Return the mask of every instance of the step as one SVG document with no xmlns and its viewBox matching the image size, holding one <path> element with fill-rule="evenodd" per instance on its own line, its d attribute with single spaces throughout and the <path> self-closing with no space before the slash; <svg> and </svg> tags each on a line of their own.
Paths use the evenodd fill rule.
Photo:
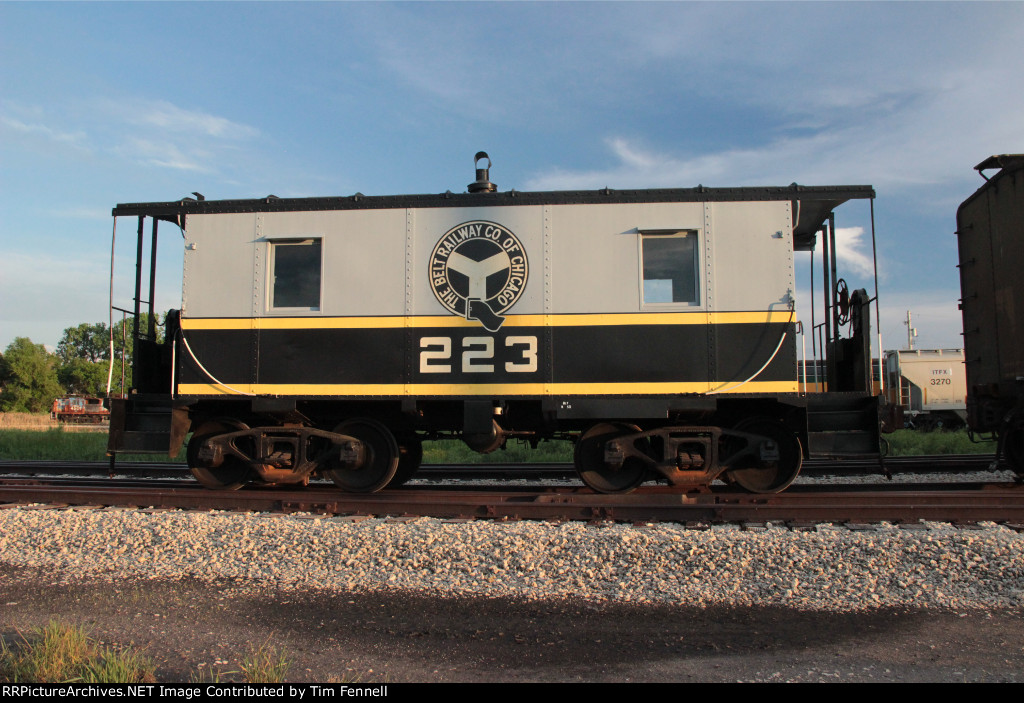
<svg viewBox="0 0 1024 703">
<path fill-rule="evenodd" d="M 161 432 L 149 431 L 122 431 L 112 430 L 109 437 L 107 451 L 108 455 L 113 454 L 167 454 L 170 446 L 170 431 Z"/>
<path fill-rule="evenodd" d="M 816 457 L 855 456 L 871 457 L 879 455 L 878 435 L 872 432 L 860 431 L 817 431 L 808 433 L 809 456 Z"/>
</svg>

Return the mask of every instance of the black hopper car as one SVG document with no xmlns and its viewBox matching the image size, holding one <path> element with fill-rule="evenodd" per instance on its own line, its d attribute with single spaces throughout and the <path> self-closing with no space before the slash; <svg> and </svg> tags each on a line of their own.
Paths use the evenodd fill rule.
<svg viewBox="0 0 1024 703">
<path fill-rule="evenodd" d="M 494 451 L 510 440 L 571 439 L 581 481 L 598 492 L 626 492 L 651 479 L 691 488 L 720 479 L 754 492 L 778 492 L 794 481 L 806 456 L 879 456 L 879 398 L 871 388 L 871 304 L 878 295 L 849 288 L 837 274 L 834 209 L 848 201 L 875 198 L 871 186 L 807 186 L 536 192 L 500 191 L 489 180 L 490 161 L 482 151 L 476 158 L 477 176 L 464 193 L 235 200 L 198 199 L 117 205 L 114 222 L 137 217 L 136 321 L 152 315 L 158 223 L 179 228 L 185 247 L 181 309 L 169 312 L 164 342 L 135 322 L 134 388 L 124 399 L 113 399 L 109 453 L 179 451 L 188 436 L 187 457 L 196 479 L 213 488 L 236 488 L 250 482 L 299 485 L 320 474 L 347 491 L 370 492 L 400 485 L 416 473 L 424 440 L 457 437 L 478 452 Z M 810 344 L 825 375 L 812 389 L 799 376 L 802 322 L 796 318 L 794 252 L 814 250 L 821 242 L 820 279 Z"/>
<path fill-rule="evenodd" d="M 1024 274 L 1024 154 L 991 156 L 975 167 L 986 181 L 976 192 L 961 204 L 957 212 L 957 227 L 967 393 L 967 423 L 972 432 L 996 435 L 999 440 L 997 454 L 1020 476 L 1024 476 Z M 984 171 L 1000 169 L 989 178 Z"/>
</svg>

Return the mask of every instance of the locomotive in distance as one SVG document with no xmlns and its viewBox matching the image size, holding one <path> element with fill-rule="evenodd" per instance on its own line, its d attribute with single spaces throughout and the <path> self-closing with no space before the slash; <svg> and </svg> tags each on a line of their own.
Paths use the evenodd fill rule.
<svg viewBox="0 0 1024 703">
<path fill-rule="evenodd" d="M 50 418 L 63 423 L 76 424 L 103 424 L 108 420 L 110 412 L 104 403 L 104 399 L 98 397 L 78 395 L 66 395 L 54 399 L 51 405 Z"/>
<path fill-rule="evenodd" d="M 864 289 L 851 292 L 837 273 L 834 209 L 849 200 L 874 198 L 871 186 L 809 186 L 538 192 L 499 191 L 490 179 L 490 159 L 482 151 L 475 157 L 476 179 L 464 193 L 217 201 L 202 199 L 117 205 L 114 220 L 137 217 L 134 390 L 113 403 L 108 452 L 179 451 L 186 438 L 191 471 L 204 486 L 232 490 L 248 483 L 303 484 L 315 475 L 327 476 L 345 491 L 370 492 L 401 485 L 416 472 L 426 438 L 458 437 L 477 452 L 492 452 L 510 439 L 575 441 L 575 464 L 581 480 L 596 492 L 628 492 L 650 479 L 689 489 L 720 479 L 754 492 L 777 492 L 794 481 L 806 456 L 879 456 L 879 398 L 871 387 L 871 297 Z M 822 275 L 814 348 L 825 377 L 811 392 L 798 376 L 794 251 L 815 250 L 820 241 Z M 168 314 L 165 341 L 138 325 L 147 304 L 151 320 L 160 222 L 180 228 L 185 247 L 181 308 Z M 143 299 L 147 265 L 150 299 Z"/>
</svg>

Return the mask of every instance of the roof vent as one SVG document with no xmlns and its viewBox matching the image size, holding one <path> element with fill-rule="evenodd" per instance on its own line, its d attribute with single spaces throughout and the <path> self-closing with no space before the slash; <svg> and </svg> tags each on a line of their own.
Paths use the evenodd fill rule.
<svg viewBox="0 0 1024 703">
<path fill-rule="evenodd" d="M 491 162 L 486 152 L 480 151 L 475 155 L 474 162 L 476 169 L 476 181 L 467 186 L 468 192 L 472 193 L 485 192 L 496 192 L 497 186 L 489 181 L 489 170 Z M 486 159 L 487 163 L 486 168 L 479 168 L 478 165 L 481 159 Z"/>
</svg>

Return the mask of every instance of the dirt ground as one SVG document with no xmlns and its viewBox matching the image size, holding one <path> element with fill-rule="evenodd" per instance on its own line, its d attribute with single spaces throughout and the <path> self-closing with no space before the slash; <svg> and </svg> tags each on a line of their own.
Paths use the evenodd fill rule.
<svg viewBox="0 0 1024 703">
<path fill-rule="evenodd" d="M 8 640 L 53 618 L 86 626 L 96 640 L 142 650 L 155 661 L 160 682 L 186 682 L 205 668 L 236 672 L 240 659 L 254 647 L 267 642 L 285 650 L 291 662 L 287 679 L 295 682 L 632 682 L 845 681 L 960 682 L 1024 681 L 1024 611 L 876 611 L 864 614 L 803 613 L 776 608 L 735 609 L 448 598 L 403 594 L 343 594 L 324 592 L 247 592 L 228 584 L 144 581 L 54 586 L 46 574 L 0 566 L 0 632 Z M 229 674 L 221 680 L 241 680 Z"/>
</svg>

